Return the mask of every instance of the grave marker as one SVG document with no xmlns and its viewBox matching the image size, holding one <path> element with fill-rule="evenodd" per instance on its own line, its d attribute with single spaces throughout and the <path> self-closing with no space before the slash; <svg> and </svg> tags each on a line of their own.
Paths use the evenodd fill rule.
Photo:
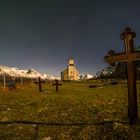
<svg viewBox="0 0 140 140">
<path fill-rule="evenodd" d="M 42 91 L 41 83 L 45 83 L 45 81 L 41 81 L 41 77 L 38 77 L 38 81 L 33 82 L 36 84 L 39 84 L 39 92 L 43 92 Z"/>
<path fill-rule="evenodd" d="M 58 86 L 61 86 L 62 84 L 58 82 L 57 78 L 55 81 L 55 83 L 53 83 L 53 86 L 56 86 L 56 92 L 58 92 Z"/>
<path fill-rule="evenodd" d="M 133 39 L 136 35 L 134 31 L 133 33 L 131 30 L 131 28 L 127 27 L 121 35 L 121 39 L 124 40 L 125 50 L 124 52 L 120 53 L 116 53 L 113 51 L 109 51 L 107 55 L 104 59 L 105 59 L 105 61 L 112 65 L 115 65 L 116 62 L 127 62 L 127 66 L 128 84 L 128 111 L 129 121 L 131 124 L 136 123 L 138 119 L 137 106 L 137 98 L 136 81 L 136 70 L 134 61 L 140 60 L 140 52 L 135 52 L 134 50 Z"/>
</svg>

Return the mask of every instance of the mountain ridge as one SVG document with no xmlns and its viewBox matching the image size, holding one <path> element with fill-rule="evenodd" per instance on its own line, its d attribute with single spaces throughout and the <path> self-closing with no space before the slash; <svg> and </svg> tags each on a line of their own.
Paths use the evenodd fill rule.
<svg viewBox="0 0 140 140">
<path fill-rule="evenodd" d="M 17 77 L 32 78 L 36 78 L 41 77 L 43 79 L 53 80 L 56 79 L 61 79 L 58 77 L 56 77 L 45 74 L 41 74 L 41 73 L 32 68 L 28 69 L 24 70 L 26 69 L 20 69 L 16 67 L 10 67 L 2 65 L 0 65 L 0 76 L 5 75 L 11 77 Z"/>
</svg>

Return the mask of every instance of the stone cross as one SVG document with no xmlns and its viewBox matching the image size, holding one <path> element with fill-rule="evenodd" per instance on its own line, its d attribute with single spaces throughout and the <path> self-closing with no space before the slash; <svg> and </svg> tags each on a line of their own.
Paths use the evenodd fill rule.
<svg viewBox="0 0 140 140">
<path fill-rule="evenodd" d="M 42 91 L 41 83 L 45 83 L 45 81 L 41 81 L 41 77 L 38 77 L 38 81 L 33 82 L 36 84 L 39 84 L 39 92 L 43 92 Z"/>
<path fill-rule="evenodd" d="M 59 86 L 63 85 L 60 83 L 59 84 L 57 79 L 56 79 L 54 84 L 53 82 L 53 86 L 56 86 L 56 92 L 58 92 L 58 86 Z"/>
<path fill-rule="evenodd" d="M 134 31 L 133 33 L 131 30 L 131 28 L 127 27 L 121 35 L 121 39 L 124 40 L 125 50 L 124 52 L 120 53 L 116 53 L 113 51 L 109 51 L 107 55 L 104 59 L 106 59 L 104 60 L 113 66 L 117 62 L 126 62 L 127 64 L 127 69 L 128 81 L 127 79 L 128 87 L 128 109 L 129 123 L 131 124 L 136 123 L 138 119 L 137 106 L 137 97 L 136 80 L 136 73 L 135 62 L 133 61 L 140 60 L 140 52 L 136 52 L 134 51 L 133 38 L 135 38 L 136 35 Z"/>
</svg>

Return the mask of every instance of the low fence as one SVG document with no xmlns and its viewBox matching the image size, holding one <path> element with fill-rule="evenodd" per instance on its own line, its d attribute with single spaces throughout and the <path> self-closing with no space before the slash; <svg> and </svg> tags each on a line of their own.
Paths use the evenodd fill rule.
<svg viewBox="0 0 140 140">
<path fill-rule="evenodd" d="M 32 83 L 36 80 L 37 80 L 37 78 L 33 78 L 21 77 L 12 77 L 4 75 L 2 76 L 0 76 L 0 87 L 4 88 L 4 89 L 8 88 L 9 89 L 15 89 L 16 87 L 16 85 L 23 85 L 27 84 Z"/>
</svg>

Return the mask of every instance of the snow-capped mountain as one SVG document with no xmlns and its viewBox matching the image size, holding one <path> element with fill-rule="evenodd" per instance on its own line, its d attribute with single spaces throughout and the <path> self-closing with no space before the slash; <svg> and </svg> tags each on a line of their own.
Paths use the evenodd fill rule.
<svg viewBox="0 0 140 140">
<path fill-rule="evenodd" d="M 115 72 L 116 67 L 107 67 L 105 68 L 101 71 L 101 75 L 107 75 L 105 76 L 113 74 L 114 70 Z"/>
<path fill-rule="evenodd" d="M 35 70 L 31 68 L 32 69 L 24 70 L 14 67 L 9 67 L 0 65 L 0 75 L 4 75 L 12 77 L 19 77 L 32 78 L 36 78 L 40 77 L 44 79 L 55 80 L 53 79 L 58 79 L 58 77 L 56 77 L 50 76 L 46 74 L 42 74 Z"/>
<path fill-rule="evenodd" d="M 25 70 L 19 69 L 15 67 L 11 67 L 3 66 L 0 65 L 0 75 L 4 75 L 5 73 L 6 76 L 17 77 L 24 77 L 33 78 L 42 77 L 42 74 L 33 69 Z"/>
<path fill-rule="evenodd" d="M 80 80 L 86 80 L 94 78 L 95 76 L 88 74 L 81 74 L 79 77 Z"/>
<path fill-rule="evenodd" d="M 56 80 L 61 80 L 61 78 L 59 77 L 55 77 L 50 75 L 44 74 L 42 77 L 45 79 L 53 80 L 58 79 Z"/>
</svg>

